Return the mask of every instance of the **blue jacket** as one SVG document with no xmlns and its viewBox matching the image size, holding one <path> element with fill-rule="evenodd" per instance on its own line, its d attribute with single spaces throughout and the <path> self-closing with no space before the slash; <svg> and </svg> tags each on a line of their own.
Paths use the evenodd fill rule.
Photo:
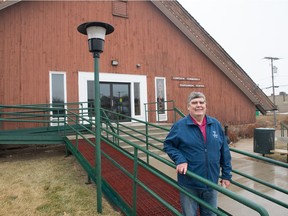
<svg viewBox="0 0 288 216">
<path fill-rule="evenodd" d="M 175 163 L 176 165 L 187 162 L 188 164 L 188 170 L 217 184 L 219 179 L 220 171 L 221 166 L 222 179 L 231 180 L 231 157 L 230 152 L 225 135 L 220 122 L 216 119 L 206 115 L 206 144 L 199 127 L 194 123 L 189 114 L 187 116 L 181 119 L 173 125 L 164 142 L 164 150 Z M 195 189 L 204 189 L 208 188 L 206 185 L 186 175 L 178 173 L 178 181 L 179 185 Z"/>
</svg>

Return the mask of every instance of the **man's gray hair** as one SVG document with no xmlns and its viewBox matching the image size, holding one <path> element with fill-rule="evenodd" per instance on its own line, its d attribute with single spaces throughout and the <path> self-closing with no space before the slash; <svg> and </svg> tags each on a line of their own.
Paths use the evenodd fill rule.
<svg viewBox="0 0 288 216">
<path fill-rule="evenodd" d="M 196 98 L 203 98 L 206 103 L 206 98 L 204 94 L 201 92 L 191 92 L 187 99 L 187 103 L 188 105 L 191 101 L 192 100 Z"/>
</svg>

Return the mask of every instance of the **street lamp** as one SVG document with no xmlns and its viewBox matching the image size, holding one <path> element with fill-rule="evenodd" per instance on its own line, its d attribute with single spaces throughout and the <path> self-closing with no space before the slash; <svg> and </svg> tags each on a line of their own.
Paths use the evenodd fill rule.
<svg viewBox="0 0 288 216">
<path fill-rule="evenodd" d="M 96 176 L 97 198 L 97 209 L 98 213 L 102 213 L 102 183 L 101 178 L 102 180 L 101 169 L 101 145 L 100 138 L 101 134 L 100 127 L 100 94 L 99 71 L 99 63 L 100 53 L 102 53 L 104 48 L 105 36 L 113 32 L 114 31 L 114 27 L 106 23 L 100 22 L 87 22 L 78 26 L 77 30 L 81 33 L 88 36 L 88 40 L 89 52 L 93 52 L 94 64 L 94 88 L 95 86 L 94 92 L 95 98 L 94 102 L 95 116 L 95 129 L 96 127 L 95 136 L 95 149 L 96 165 L 95 163 L 96 171 Z"/>
</svg>

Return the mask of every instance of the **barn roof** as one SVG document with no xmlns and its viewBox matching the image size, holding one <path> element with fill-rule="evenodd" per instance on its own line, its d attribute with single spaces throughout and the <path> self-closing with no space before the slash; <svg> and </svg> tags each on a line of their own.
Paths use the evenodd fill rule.
<svg viewBox="0 0 288 216">
<path fill-rule="evenodd" d="M 255 106 L 260 112 L 264 114 L 268 111 L 271 111 L 277 109 L 276 107 L 268 97 L 256 84 L 238 64 L 231 57 L 209 34 L 185 9 L 178 1 L 171 0 L 169 1 L 150 0 L 173 24 L 184 34 L 224 73 L 255 105 Z M 21 0 L 10 1 L 6 0 L 0 0 L 0 10 L 1 10 L 14 4 L 21 1 Z"/>
<path fill-rule="evenodd" d="M 14 4 L 22 0 L 0 0 L 0 10 L 1 10 Z"/>
</svg>

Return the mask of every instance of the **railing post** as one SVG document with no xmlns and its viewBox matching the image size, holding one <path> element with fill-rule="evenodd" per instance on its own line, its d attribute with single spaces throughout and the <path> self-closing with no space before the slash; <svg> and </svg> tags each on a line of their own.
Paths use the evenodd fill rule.
<svg viewBox="0 0 288 216">
<path fill-rule="evenodd" d="M 67 121 L 66 123 L 67 116 L 65 115 L 67 115 L 65 110 L 64 117 L 64 137 L 66 137 L 66 133 Z"/>
<path fill-rule="evenodd" d="M 82 110 L 80 110 L 82 122 L 82 124 L 84 124 L 84 120 L 83 117 L 84 119 L 83 107 L 83 103 L 80 103 L 80 109 Z"/>
<path fill-rule="evenodd" d="M 87 182 L 84 183 L 87 184 L 91 184 L 92 183 L 91 178 L 88 173 L 87 178 Z"/>
<path fill-rule="evenodd" d="M 136 215 L 137 198 L 137 184 L 138 168 L 138 149 L 134 147 L 134 161 L 133 178 L 133 197 L 132 214 L 130 215 Z"/>
<path fill-rule="evenodd" d="M 59 134 L 60 131 L 60 120 L 58 119 L 60 119 L 59 115 L 60 115 L 59 109 L 57 109 L 57 125 L 58 129 L 57 127 L 58 131 Z"/>
<path fill-rule="evenodd" d="M 76 131 L 76 137 L 75 138 L 76 142 L 75 146 L 76 144 L 76 149 L 78 152 L 78 143 L 79 145 L 78 137 L 78 133 Z M 76 121 L 77 123 L 78 117 L 78 116 L 76 116 Z M 77 125 L 78 124 L 76 124 L 76 125 Z"/>
<path fill-rule="evenodd" d="M 149 133 L 148 129 L 148 125 L 146 121 L 145 125 L 145 129 L 146 139 L 146 149 L 148 152 L 149 148 L 149 144 L 148 146 L 149 140 L 149 136 L 148 138 L 149 134 L 147 133 Z M 146 158 L 148 165 L 149 163 L 149 156 L 150 155 L 146 154 Z"/>
<path fill-rule="evenodd" d="M 117 125 L 117 135 L 120 136 L 119 122 L 119 115 L 117 115 L 116 123 Z M 117 141 L 118 147 L 120 144 L 119 137 L 118 139 L 117 137 Z"/>
</svg>

